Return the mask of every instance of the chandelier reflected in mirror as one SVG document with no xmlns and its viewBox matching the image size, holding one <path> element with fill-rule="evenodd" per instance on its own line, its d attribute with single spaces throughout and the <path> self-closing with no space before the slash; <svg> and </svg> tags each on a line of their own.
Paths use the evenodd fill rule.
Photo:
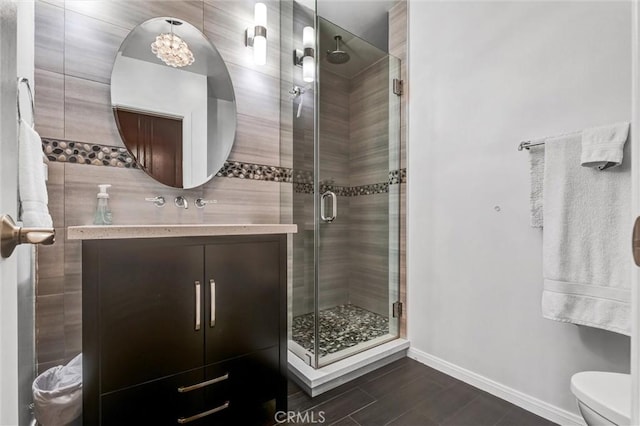
<svg viewBox="0 0 640 426">
<path fill-rule="evenodd" d="M 151 45 L 152 54 L 154 54 L 167 65 L 176 68 L 187 66 L 193 64 L 195 60 L 194 56 L 192 52 L 185 41 L 175 34 L 173 32 L 173 26 L 181 25 L 182 22 L 175 20 L 166 20 L 170 25 L 171 33 L 163 33 L 157 36 L 155 40 Z"/>
</svg>

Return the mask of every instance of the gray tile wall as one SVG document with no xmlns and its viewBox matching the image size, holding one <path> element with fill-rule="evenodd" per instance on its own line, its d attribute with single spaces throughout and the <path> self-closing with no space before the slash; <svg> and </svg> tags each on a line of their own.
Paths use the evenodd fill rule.
<svg viewBox="0 0 640 426">
<path fill-rule="evenodd" d="M 253 0 L 147 1 L 106 0 L 86 1 L 37 1 L 36 3 L 35 66 L 36 129 L 44 137 L 123 147 L 110 108 L 110 72 L 115 53 L 129 31 L 144 20 L 158 16 L 172 16 L 186 20 L 204 31 L 220 52 L 228 67 L 235 89 L 238 113 L 238 130 L 230 160 L 280 166 L 280 32 L 279 1 L 268 0 L 268 57 L 266 67 L 253 65 L 251 50 L 244 47 L 244 30 L 253 20 Z M 279 223 L 281 219 L 281 186 L 292 188 L 290 184 L 242 179 L 216 178 L 204 186 L 191 190 L 176 190 L 157 183 L 140 170 L 51 162 L 48 182 L 50 205 L 58 237 L 55 246 L 38 248 L 37 258 L 38 276 L 36 308 L 37 358 L 39 371 L 65 362 L 81 351 L 81 244 L 65 239 L 65 226 L 91 224 L 93 216 L 98 183 L 112 183 L 110 204 L 117 224 L 204 223 Z M 218 200 L 218 204 L 199 209 L 180 210 L 173 206 L 172 199 L 182 194 L 192 201 L 198 197 Z M 170 201 L 164 208 L 157 208 L 143 198 L 162 194 Z"/>
<path fill-rule="evenodd" d="M 390 305 L 389 294 L 389 249 L 390 193 L 369 195 L 351 199 L 351 214 L 348 221 L 349 251 L 349 277 L 348 286 L 350 303 L 387 317 Z M 351 79 L 349 103 L 350 116 L 349 139 L 349 160 L 352 165 L 350 179 L 351 186 L 375 182 L 384 182 L 388 180 L 389 166 L 389 146 L 392 141 L 389 134 L 389 60 L 384 58 L 361 72 Z"/>
<path fill-rule="evenodd" d="M 350 111 L 349 107 L 350 87 L 349 79 L 333 74 L 320 66 L 319 120 L 320 168 L 321 172 L 319 178 L 321 183 L 343 186 L 349 186 L 351 171 L 349 153 L 349 137 Z M 320 289 L 319 294 L 319 308 L 324 309 L 349 303 L 349 294 L 348 290 L 350 263 L 349 255 L 351 248 L 349 237 L 350 197 L 338 196 L 338 219 L 331 224 L 320 223 L 319 272 Z"/>
</svg>

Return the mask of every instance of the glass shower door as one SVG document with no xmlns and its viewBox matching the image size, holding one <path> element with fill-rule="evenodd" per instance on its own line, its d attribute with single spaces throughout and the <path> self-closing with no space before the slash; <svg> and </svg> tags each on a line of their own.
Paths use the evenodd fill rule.
<svg viewBox="0 0 640 426">
<path fill-rule="evenodd" d="M 314 247 L 315 251 L 315 335 L 313 351 L 314 364 L 319 367 L 398 337 L 399 325 L 393 314 L 393 304 L 399 300 L 399 187 L 398 183 L 400 132 L 400 99 L 394 92 L 394 80 L 400 79 L 400 61 L 336 25 L 319 17 L 317 24 L 318 50 L 318 79 L 316 99 L 316 119 L 314 191 L 316 210 Z"/>
</svg>

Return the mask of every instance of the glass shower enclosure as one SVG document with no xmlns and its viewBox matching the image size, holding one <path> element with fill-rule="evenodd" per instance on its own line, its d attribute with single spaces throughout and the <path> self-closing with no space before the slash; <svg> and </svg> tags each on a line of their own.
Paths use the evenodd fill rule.
<svg viewBox="0 0 640 426">
<path fill-rule="evenodd" d="M 291 125 L 291 153 L 293 178 L 291 222 L 298 224 L 298 233 L 292 237 L 289 302 L 289 350 L 313 367 L 318 368 L 399 337 L 399 321 L 394 313 L 399 296 L 399 236 L 400 100 L 395 82 L 400 80 L 400 60 L 377 48 L 346 30 L 318 16 L 311 10 L 293 1 L 292 6 L 291 39 L 294 45 L 301 45 L 303 27 L 314 26 L 316 36 L 316 80 L 311 83 L 303 82 L 301 69 L 289 61 L 290 73 L 283 72 L 283 86 L 289 84 L 289 104 L 283 103 Z"/>
</svg>

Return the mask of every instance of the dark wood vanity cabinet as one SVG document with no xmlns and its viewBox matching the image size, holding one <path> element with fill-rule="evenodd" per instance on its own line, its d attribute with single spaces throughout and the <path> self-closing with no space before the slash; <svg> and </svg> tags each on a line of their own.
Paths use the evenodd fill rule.
<svg viewBox="0 0 640 426">
<path fill-rule="evenodd" d="M 133 424 L 174 425 L 178 424 L 231 425 L 272 424 L 275 410 L 286 410 L 286 235 L 281 235 L 240 236 L 83 241 L 83 399 L 83 424 L 120 425 Z"/>
</svg>

